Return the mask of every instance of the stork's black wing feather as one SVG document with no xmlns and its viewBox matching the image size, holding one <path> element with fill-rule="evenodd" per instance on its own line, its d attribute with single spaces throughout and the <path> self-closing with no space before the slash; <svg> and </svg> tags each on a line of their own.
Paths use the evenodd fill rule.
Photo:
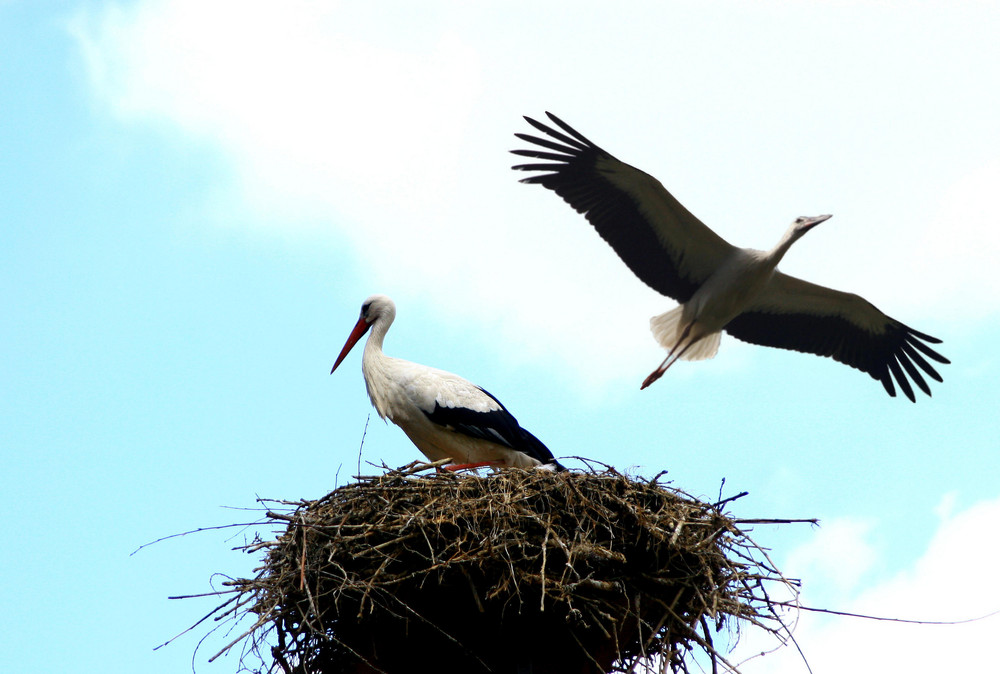
<svg viewBox="0 0 1000 674">
<path fill-rule="evenodd" d="M 514 165 L 515 170 L 544 172 L 525 178 L 522 182 L 539 184 L 555 192 L 588 220 L 634 273 L 652 289 L 684 303 L 732 251 L 732 246 L 703 224 L 672 196 L 655 178 L 613 157 L 554 115 L 546 114 L 563 132 L 528 117 L 524 119 L 549 138 L 517 133 L 518 138 L 541 148 L 512 150 L 513 154 L 549 162 Z"/>
<path fill-rule="evenodd" d="M 496 443 L 513 450 L 521 452 L 537 460 L 543 464 L 553 464 L 559 471 L 563 469 L 548 448 L 530 432 L 520 426 L 517 421 L 494 396 L 480 387 L 476 387 L 500 405 L 498 410 L 480 412 L 461 406 L 451 407 L 443 406 L 436 402 L 433 411 L 423 413 L 431 422 L 471 437 Z"/>
<path fill-rule="evenodd" d="M 725 327 L 725 331 L 737 338 L 750 343 L 825 356 L 867 373 L 881 383 L 890 396 L 896 396 L 896 386 L 913 402 L 915 397 L 911 382 L 927 395 L 932 394 L 924 375 L 941 383 L 942 377 L 923 356 L 943 364 L 950 362 L 928 345 L 941 343 L 938 339 L 913 329 L 889 317 L 861 297 L 812 284 L 777 272 L 761 298 L 748 310 L 736 317 Z"/>
</svg>

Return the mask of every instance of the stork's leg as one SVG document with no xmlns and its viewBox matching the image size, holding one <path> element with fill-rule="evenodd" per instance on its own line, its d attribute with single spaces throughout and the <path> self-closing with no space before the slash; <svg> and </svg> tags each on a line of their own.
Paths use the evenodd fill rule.
<svg viewBox="0 0 1000 674">
<path fill-rule="evenodd" d="M 484 462 L 479 462 L 460 464 L 452 464 L 444 466 L 445 470 L 452 471 L 452 472 L 464 469 L 473 469 L 482 467 L 503 465 L 503 461 L 482 461 Z"/>
<path fill-rule="evenodd" d="M 648 376 L 641 385 L 640 390 L 644 389 L 653 383 L 661 377 L 671 365 L 675 363 L 692 344 L 686 344 L 675 356 L 668 355 L 661 365 Z"/>
<path fill-rule="evenodd" d="M 677 351 L 678 347 L 687 339 L 694 324 L 694 320 L 686 326 L 676 344 L 668 353 L 666 357 L 659 367 L 648 376 L 641 385 L 640 390 L 644 389 L 659 379 L 672 364 L 677 361 L 696 340 L 689 342 Z"/>
</svg>

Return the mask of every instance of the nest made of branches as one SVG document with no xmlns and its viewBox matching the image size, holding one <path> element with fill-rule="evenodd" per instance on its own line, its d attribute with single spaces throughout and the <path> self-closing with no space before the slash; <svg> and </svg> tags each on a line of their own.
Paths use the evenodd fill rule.
<svg viewBox="0 0 1000 674">
<path fill-rule="evenodd" d="M 265 669 L 306 674 L 421 671 L 452 672 L 624 672 L 643 667 L 686 673 L 692 652 L 703 652 L 713 668 L 732 667 L 714 645 L 712 633 L 752 622 L 784 639 L 786 630 L 768 596 L 769 583 L 791 586 L 738 526 L 749 520 L 733 520 L 722 512 L 727 501 L 707 504 L 655 479 L 633 479 L 608 468 L 584 472 L 504 469 L 484 476 L 434 471 L 434 464 L 415 464 L 345 485 L 316 501 L 270 502 L 269 520 L 286 526 L 276 539 L 243 546 L 248 551 L 267 550 L 256 577 L 226 582 L 235 597 L 218 609 L 220 617 L 254 618 L 254 624 L 225 650 L 243 641 L 264 660 Z"/>
</svg>

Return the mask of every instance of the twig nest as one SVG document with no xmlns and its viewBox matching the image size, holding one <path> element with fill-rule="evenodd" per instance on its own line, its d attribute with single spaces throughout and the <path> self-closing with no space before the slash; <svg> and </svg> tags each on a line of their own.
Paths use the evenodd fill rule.
<svg viewBox="0 0 1000 674">
<path fill-rule="evenodd" d="M 715 504 L 704 503 L 656 480 L 633 480 L 614 471 L 556 473 L 539 470 L 504 470 L 485 476 L 429 472 L 426 463 L 359 479 L 316 501 L 302 501 L 289 513 L 269 512 L 270 518 L 287 522 L 287 530 L 269 545 L 265 563 L 257 578 L 230 582 L 257 618 L 251 637 L 258 647 L 268 640 L 274 661 L 287 672 L 397 672 L 478 673 L 631 671 L 637 664 L 663 662 L 675 671 L 686 671 L 689 651 L 703 651 L 715 663 L 718 657 L 710 635 L 733 618 L 765 623 L 772 618 L 761 581 L 782 581 L 778 572 L 760 560 L 756 547 Z"/>
</svg>

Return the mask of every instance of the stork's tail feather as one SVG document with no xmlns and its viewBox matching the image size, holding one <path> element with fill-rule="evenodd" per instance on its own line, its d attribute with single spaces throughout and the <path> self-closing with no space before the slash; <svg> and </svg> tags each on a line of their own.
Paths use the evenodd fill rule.
<svg viewBox="0 0 1000 674">
<path fill-rule="evenodd" d="M 684 334 L 685 327 L 682 320 L 683 305 L 649 319 L 650 321 L 650 328 L 656 341 L 663 347 L 671 351 L 680 346 L 680 342 Z M 721 339 L 721 332 L 715 332 L 704 336 L 685 350 L 679 358 L 683 360 L 700 360 L 713 358 L 717 353 Z"/>
<path fill-rule="evenodd" d="M 525 429 L 520 428 L 524 445 L 518 449 L 541 462 L 543 468 L 547 468 L 558 471 L 562 471 L 567 470 L 554 457 L 550 450 L 535 436 Z"/>
<path fill-rule="evenodd" d="M 714 332 L 704 337 L 690 347 L 681 357 L 682 360 L 700 360 L 713 358 L 717 353 L 721 339 L 721 332 Z"/>
<path fill-rule="evenodd" d="M 655 340 L 665 349 L 672 349 L 677 343 L 682 333 L 683 329 L 681 321 L 683 306 L 679 306 L 660 315 L 655 316 L 650 319 L 650 328 Z"/>
</svg>

